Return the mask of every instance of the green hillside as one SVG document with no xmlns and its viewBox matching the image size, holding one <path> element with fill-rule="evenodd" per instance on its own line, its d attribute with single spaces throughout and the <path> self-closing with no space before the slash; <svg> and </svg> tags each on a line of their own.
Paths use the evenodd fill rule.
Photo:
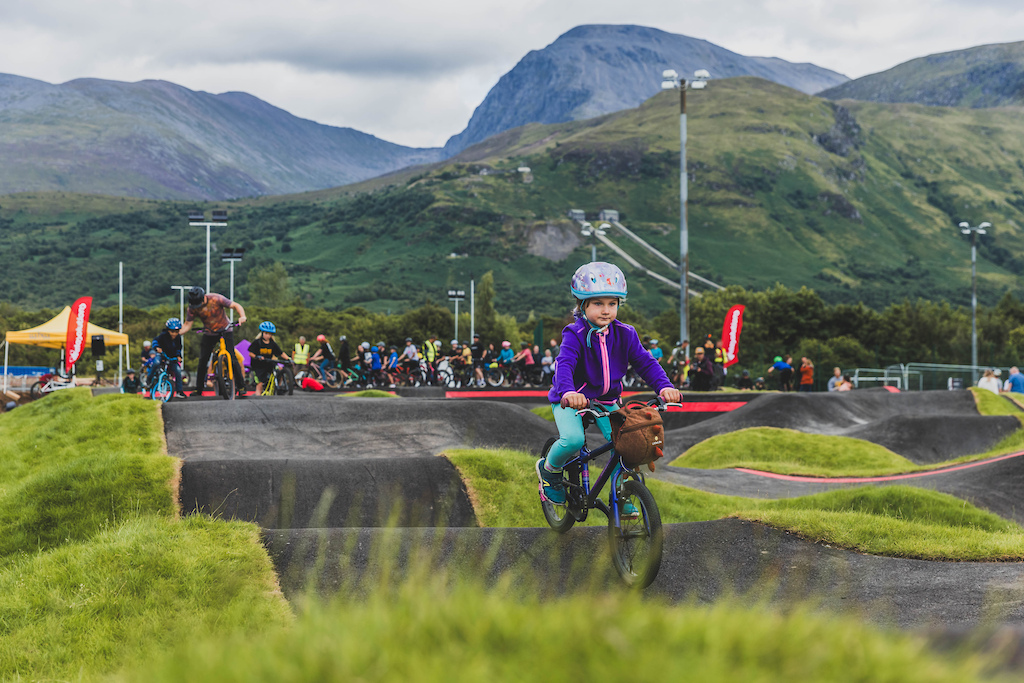
<svg viewBox="0 0 1024 683">
<path fill-rule="evenodd" d="M 974 110 L 855 102 L 832 103 L 756 78 L 720 79 L 689 97 L 690 240 L 692 269 L 721 283 L 760 288 L 779 282 L 795 288 L 811 286 L 831 302 L 862 300 L 874 306 L 914 296 L 969 302 L 969 248 L 955 228 L 959 220 L 994 223 L 980 248 L 979 299 L 993 305 L 1006 291 L 1019 292 L 1024 253 L 1021 229 L 1024 209 L 1024 120 L 1017 109 Z M 333 190 L 227 203 L 232 226 L 213 235 L 217 246 L 245 246 L 250 254 L 235 276 L 243 284 L 248 269 L 279 261 L 287 267 L 293 288 L 308 305 L 396 310 L 429 298 L 443 302 L 447 288 L 494 270 L 499 310 L 561 312 L 568 303 L 563 293 L 566 278 L 590 253 L 565 211 L 577 207 L 593 218 L 604 207 L 620 210 L 622 222 L 669 255 L 678 254 L 678 93 L 665 92 L 634 109 L 586 121 L 524 127 L 495 136 L 447 162 Z M 125 260 L 129 303 L 142 306 L 171 301 L 169 285 L 203 282 L 206 237 L 184 221 L 185 204 L 50 194 L 0 196 L 0 271 L 15 273 L 3 297 L 26 306 L 59 305 L 87 292 L 109 305 L 116 295 L 117 260 Z M 653 313 L 673 306 L 678 292 L 636 274 L 630 281 L 631 304 Z M 613 231 L 609 236 L 653 269 L 658 265 Z M 227 267 L 214 264 L 214 289 L 227 290 Z M 515 170 L 524 165 L 531 168 L 532 183 Z M 600 245 L 599 257 L 616 260 Z"/>
</svg>

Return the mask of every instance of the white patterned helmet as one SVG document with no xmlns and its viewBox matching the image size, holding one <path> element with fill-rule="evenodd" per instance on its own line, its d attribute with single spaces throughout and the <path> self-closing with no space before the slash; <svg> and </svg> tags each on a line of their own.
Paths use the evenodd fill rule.
<svg viewBox="0 0 1024 683">
<path fill-rule="evenodd" d="M 612 296 L 624 299 L 627 295 L 627 288 L 625 276 L 617 266 L 604 262 L 592 262 L 579 267 L 571 279 L 571 293 L 576 298 L 582 300 L 606 296 Z"/>
</svg>

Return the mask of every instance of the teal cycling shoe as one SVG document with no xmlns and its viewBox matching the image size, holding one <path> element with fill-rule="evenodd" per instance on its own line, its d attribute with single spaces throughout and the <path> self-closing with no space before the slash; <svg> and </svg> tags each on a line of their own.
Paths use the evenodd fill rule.
<svg viewBox="0 0 1024 683">
<path fill-rule="evenodd" d="M 635 520 L 640 518 L 640 511 L 631 501 L 626 501 L 621 505 L 620 515 L 620 519 L 627 520 Z"/>
<path fill-rule="evenodd" d="M 566 502 L 566 498 L 563 474 L 561 471 L 555 472 L 549 472 L 545 466 L 546 458 L 540 458 L 535 465 L 535 469 L 537 473 L 539 482 L 539 492 L 542 499 L 557 505 L 564 505 Z"/>
</svg>

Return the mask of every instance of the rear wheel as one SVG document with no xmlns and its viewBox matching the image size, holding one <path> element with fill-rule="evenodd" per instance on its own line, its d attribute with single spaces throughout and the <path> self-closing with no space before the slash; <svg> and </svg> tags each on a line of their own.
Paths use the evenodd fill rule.
<svg viewBox="0 0 1024 683">
<path fill-rule="evenodd" d="M 40 399 L 43 395 L 42 384 L 38 381 L 31 386 L 30 391 L 30 395 L 32 399 Z"/>
<path fill-rule="evenodd" d="M 339 371 L 335 369 L 328 369 L 323 376 L 323 384 L 330 388 L 338 388 L 341 384 L 341 379 Z"/>
<path fill-rule="evenodd" d="M 617 489 L 620 512 L 627 502 L 632 504 L 639 513 L 635 519 L 620 518 L 620 527 L 615 526 L 614 518 L 609 516 L 609 538 L 613 563 L 620 576 L 627 585 L 642 589 L 650 585 L 659 572 L 663 554 L 663 533 L 660 514 L 653 496 L 640 481 L 629 479 Z"/>
</svg>

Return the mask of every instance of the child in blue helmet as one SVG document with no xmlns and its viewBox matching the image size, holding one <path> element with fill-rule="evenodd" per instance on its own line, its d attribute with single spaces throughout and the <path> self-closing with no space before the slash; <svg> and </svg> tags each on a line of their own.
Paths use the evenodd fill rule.
<svg viewBox="0 0 1024 683">
<path fill-rule="evenodd" d="M 183 345 L 181 337 L 182 323 L 180 319 L 175 316 L 166 321 L 165 328 L 153 341 L 151 346 L 154 352 L 167 361 L 167 372 L 173 378 L 174 392 L 180 398 L 186 397 L 182 383 L 181 370 L 181 365 L 183 357 Z M 151 368 L 150 373 L 152 381 L 153 370 Z"/>
<path fill-rule="evenodd" d="M 575 411 L 588 407 L 589 400 L 606 413 L 617 409 L 622 389 L 622 379 L 630 365 L 666 402 L 679 402 L 680 396 L 663 369 L 642 344 L 634 328 L 616 320 L 619 306 L 627 293 L 625 277 L 619 268 L 609 263 L 593 262 L 580 267 L 573 276 L 570 289 L 575 301 L 574 322 L 564 328 L 552 386 L 548 396 L 560 436 L 545 456 L 535 464 L 541 487 L 541 497 L 555 504 L 564 504 L 566 499 L 562 468 L 584 445 L 584 431 L 582 419 Z M 611 439 L 611 425 L 607 416 L 598 419 L 597 424 L 605 437 Z"/>
<path fill-rule="evenodd" d="M 256 396 L 261 395 L 264 385 L 268 380 L 275 367 L 277 358 L 289 360 L 288 356 L 280 348 L 273 336 L 276 332 L 276 326 L 270 321 L 264 321 L 259 326 L 260 335 L 250 344 L 249 353 L 252 359 L 251 364 L 253 371 L 257 377 Z"/>
</svg>

